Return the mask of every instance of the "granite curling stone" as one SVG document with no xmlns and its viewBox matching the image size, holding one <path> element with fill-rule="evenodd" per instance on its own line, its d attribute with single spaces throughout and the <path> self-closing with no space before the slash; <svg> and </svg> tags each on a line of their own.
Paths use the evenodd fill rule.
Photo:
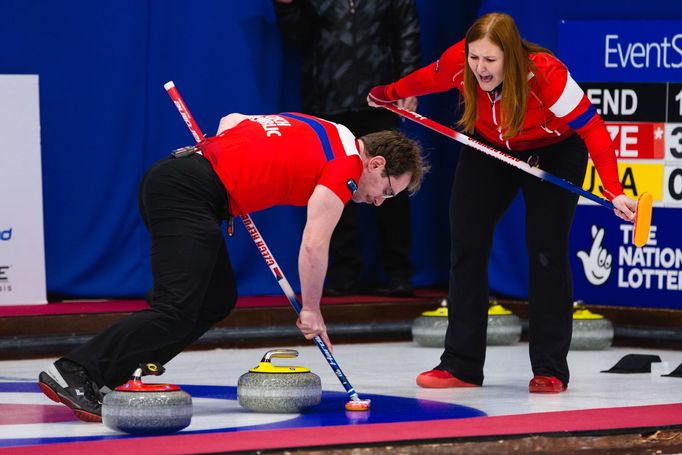
<svg viewBox="0 0 682 455">
<path fill-rule="evenodd" d="M 498 303 L 496 299 L 491 299 L 488 311 L 487 340 L 487 345 L 510 345 L 519 342 L 521 337 L 522 329 L 520 318 Z"/>
<path fill-rule="evenodd" d="M 613 324 L 603 316 L 592 312 L 586 308 L 582 301 L 578 301 L 574 303 L 573 323 L 573 332 L 569 350 L 601 350 L 609 348 L 613 342 L 614 332 Z"/>
<path fill-rule="evenodd" d="M 191 396 L 175 384 L 145 384 L 141 381 L 141 377 L 147 375 L 160 375 L 165 371 L 164 367 L 156 363 L 141 364 L 135 371 L 128 382 L 118 387 L 104 396 L 102 407 L 102 422 L 108 427 L 114 430 L 134 434 L 165 434 L 179 431 L 187 427 L 191 422 L 193 409 Z"/>
<path fill-rule="evenodd" d="M 276 366 L 271 363 L 271 358 L 294 358 L 298 356 L 298 351 L 291 349 L 275 349 L 267 352 L 258 365 L 250 370 L 239 378 L 237 392 L 238 401 L 241 406 L 252 411 L 268 413 L 297 413 L 320 403 L 321 397 L 321 379 L 307 368 L 299 366 Z"/>
<path fill-rule="evenodd" d="M 448 315 L 447 300 L 443 299 L 439 308 L 433 311 L 425 312 L 412 323 L 412 338 L 418 345 L 426 347 L 438 347 L 443 348 L 448 324 Z M 487 345 L 507 345 L 516 343 L 520 340 L 522 329 L 521 320 L 510 311 L 498 304 L 496 300 L 492 299 L 488 310 Z"/>
</svg>

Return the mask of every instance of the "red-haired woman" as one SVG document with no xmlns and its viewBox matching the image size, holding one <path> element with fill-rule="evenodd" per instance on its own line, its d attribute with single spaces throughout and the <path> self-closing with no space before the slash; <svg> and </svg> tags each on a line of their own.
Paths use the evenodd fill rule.
<svg viewBox="0 0 682 455">
<path fill-rule="evenodd" d="M 529 302 L 530 358 L 534 376 L 529 383 L 529 392 L 557 393 L 566 390 L 569 380 L 567 358 L 572 332 L 572 284 L 568 247 L 569 233 L 578 199 L 577 195 L 538 179 L 477 151 L 464 147 L 459 157 L 450 201 L 451 263 L 449 282 L 449 324 L 440 365 L 416 377 L 420 387 L 471 387 L 483 385 L 488 301 L 487 267 L 495 226 L 520 190 L 526 205 L 526 240 L 529 259 Z M 479 140 L 525 161 L 538 162 L 542 169 L 576 185 L 582 185 L 589 153 L 603 182 L 604 194 L 614 205 L 616 214 L 628 222 L 633 220 L 637 202 L 624 195 L 619 179 L 614 145 L 603 121 L 562 62 L 546 49 L 523 40 L 513 19 L 506 14 L 490 13 L 476 20 L 463 39 L 445 51 L 439 60 L 408 75 L 392 84 L 374 87 L 367 98 L 375 106 L 406 98 L 456 88 L 463 94 L 464 111 L 459 126 Z"/>
</svg>

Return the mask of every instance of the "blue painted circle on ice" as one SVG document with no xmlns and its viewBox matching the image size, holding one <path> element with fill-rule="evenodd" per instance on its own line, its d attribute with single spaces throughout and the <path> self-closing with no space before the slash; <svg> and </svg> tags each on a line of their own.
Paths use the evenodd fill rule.
<svg viewBox="0 0 682 455">
<path fill-rule="evenodd" d="M 180 433 L 187 434 L 209 433 L 328 426 L 422 421 L 485 416 L 482 411 L 464 406 L 427 400 L 382 395 L 362 394 L 361 399 L 371 399 L 370 412 L 352 412 L 344 410 L 349 395 L 341 392 L 323 392 L 320 404 L 300 414 L 261 414 L 242 409 L 237 402 L 237 386 L 181 385 L 182 389 L 191 395 L 195 405 L 192 424 Z M 0 447 L 6 447 L 55 442 L 70 442 L 126 438 L 134 436 L 114 432 L 102 425 L 85 424 L 74 429 L 73 422 L 47 422 L 25 425 L 29 438 L 12 431 L 13 438 L 0 438 Z M 0 382 L 0 403 L 8 403 L 2 399 L 4 393 L 11 394 L 13 404 L 43 404 L 49 406 L 47 399 L 43 400 L 33 394 L 40 393 L 39 387 L 34 382 Z M 59 425 L 69 425 L 71 430 L 63 432 L 59 430 Z"/>
</svg>

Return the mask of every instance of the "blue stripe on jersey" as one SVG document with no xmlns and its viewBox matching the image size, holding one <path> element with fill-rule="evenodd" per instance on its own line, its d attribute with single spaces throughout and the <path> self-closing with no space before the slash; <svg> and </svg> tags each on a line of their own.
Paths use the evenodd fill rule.
<svg viewBox="0 0 682 455">
<path fill-rule="evenodd" d="M 323 150 L 328 161 L 334 160 L 334 155 L 332 149 L 327 133 L 323 125 L 319 122 L 310 118 L 301 116 L 291 113 L 282 113 L 281 116 L 286 117 L 292 118 L 297 120 L 302 121 L 309 125 L 314 131 L 317 135 L 320 140 Z"/>
<path fill-rule="evenodd" d="M 572 121 L 567 123 L 569 126 L 575 130 L 576 130 L 582 127 L 592 118 L 597 114 L 596 109 L 591 104 L 587 110 Z"/>
</svg>

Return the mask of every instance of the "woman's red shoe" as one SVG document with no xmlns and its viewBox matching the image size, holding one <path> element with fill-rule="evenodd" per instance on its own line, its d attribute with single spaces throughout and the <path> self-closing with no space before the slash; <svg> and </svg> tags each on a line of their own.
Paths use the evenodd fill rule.
<svg viewBox="0 0 682 455">
<path fill-rule="evenodd" d="M 450 388 L 473 387 L 479 387 L 479 385 L 465 382 L 455 377 L 447 371 L 434 369 L 419 374 L 416 379 L 417 385 L 423 388 Z"/>
<path fill-rule="evenodd" d="M 564 391 L 567 389 L 567 385 L 557 378 L 553 376 L 547 376 L 535 375 L 529 384 L 529 393 L 559 393 Z"/>
</svg>

